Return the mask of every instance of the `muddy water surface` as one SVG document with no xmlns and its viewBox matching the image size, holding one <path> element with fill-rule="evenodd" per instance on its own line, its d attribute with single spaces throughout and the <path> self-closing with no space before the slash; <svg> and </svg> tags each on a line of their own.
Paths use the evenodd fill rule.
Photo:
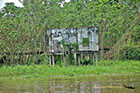
<svg viewBox="0 0 140 93">
<path fill-rule="evenodd" d="M 0 82 L 0 93 L 140 93 L 140 75 L 112 75 L 108 76 L 107 75 L 103 76 L 95 76 L 97 77 L 90 76 L 86 76 L 74 78 L 67 78 L 63 79 L 59 78 L 49 78 L 43 77 L 39 78 L 21 79 L 10 80 L 8 79 L 1 79 Z M 129 89 L 124 87 L 123 84 L 127 85 L 128 86 L 132 86 L 135 88 L 133 89 Z"/>
</svg>

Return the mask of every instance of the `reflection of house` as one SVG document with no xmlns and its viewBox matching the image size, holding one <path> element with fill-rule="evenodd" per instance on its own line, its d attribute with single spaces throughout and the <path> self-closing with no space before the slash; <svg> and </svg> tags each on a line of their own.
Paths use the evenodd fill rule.
<svg viewBox="0 0 140 93">
<path fill-rule="evenodd" d="M 89 27 L 87 28 L 76 28 L 60 29 L 51 29 L 47 31 L 46 36 L 46 40 L 47 38 L 46 43 L 48 44 L 46 44 L 49 50 L 49 52 L 56 53 L 56 54 L 58 53 L 62 53 L 63 55 L 64 50 L 64 46 L 69 47 L 70 45 L 74 47 L 76 51 L 74 52 L 79 52 L 86 51 L 90 52 L 91 51 L 97 51 L 99 50 L 98 41 L 98 28 L 96 27 Z M 75 43 L 75 45 L 77 44 L 78 46 L 77 50 L 74 46 Z M 49 45 L 48 43 L 49 41 Z"/>
</svg>

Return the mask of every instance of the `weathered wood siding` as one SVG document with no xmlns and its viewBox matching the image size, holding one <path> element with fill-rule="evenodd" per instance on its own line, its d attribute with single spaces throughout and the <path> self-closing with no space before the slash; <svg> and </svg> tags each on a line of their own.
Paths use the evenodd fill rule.
<svg viewBox="0 0 140 93">
<path fill-rule="evenodd" d="M 78 29 L 77 33 L 78 31 L 78 37 L 77 35 L 78 39 L 79 51 L 99 51 L 98 38 L 98 28 L 94 27 L 90 27 L 88 28 L 84 28 Z M 89 40 L 89 45 L 87 46 L 85 46 L 82 44 L 83 38 L 88 38 Z"/>
<path fill-rule="evenodd" d="M 70 28 L 64 29 L 66 28 L 62 29 L 53 29 L 47 30 L 45 37 L 46 35 L 46 46 L 48 47 L 49 53 L 59 54 L 63 54 L 64 52 L 64 47 L 62 43 L 64 40 L 65 44 L 69 44 L 74 43 L 78 44 L 78 49 L 74 49 L 76 50 L 75 52 L 89 51 L 93 52 L 91 51 L 99 51 L 98 38 L 98 28 L 96 27 L 88 27 L 86 28 Z M 89 41 L 89 45 L 83 45 L 83 38 L 87 38 Z"/>
</svg>

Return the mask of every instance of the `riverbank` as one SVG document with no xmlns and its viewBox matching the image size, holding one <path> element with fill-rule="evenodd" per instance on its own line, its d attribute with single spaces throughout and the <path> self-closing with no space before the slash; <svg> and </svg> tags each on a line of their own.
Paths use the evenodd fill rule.
<svg viewBox="0 0 140 93">
<path fill-rule="evenodd" d="M 81 66 L 75 66 L 61 67 L 57 65 L 53 67 L 54 66 L 49 66 L 45 64 L 43 65 L 44 64 L 37 65 L 33 64 L 29 66 L 25 65 L 17 65 L 13 67 L 14 66 L 4 66 L 0 67 L 0 77 L 3 78 L 16 78 L 20 77 L 22 78 L 39 77 L 53 77 L 58 76 L 67 77 L 71 76 L 72 77 L 76 76 L 89 75 L 95 75 L 112 74 L 140 74 L 140 61 L 134 61 L 130 60 L 124 61 L 109 61 L 103 60 L 105 61 L 100 61 L 98 64 L 98 66 L 93 65 Z"/>
</svg>

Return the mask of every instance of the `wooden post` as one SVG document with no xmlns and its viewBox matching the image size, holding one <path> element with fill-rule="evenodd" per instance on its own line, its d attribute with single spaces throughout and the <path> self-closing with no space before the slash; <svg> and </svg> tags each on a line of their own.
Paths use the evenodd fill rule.
<svg viewBox="0 0 140 93">
<path fill-rule="evenodd" d="M 22 57 L 22 64 L 24 65 L 26 61 L 25 54 L 23 54 Z"/>
<path fill-rule="evenodd" d="M 26 54 L 24 54 L 24 65 L 25 65 L 27 61 L 26 60 Z"/>
<path fill-rule="evenodd" d="M 33 54 L 31 54 L 31 64 L 33 61 Z"/>
<path fill-rule="evenodd" d="M 80 65 L 80 53 L 78 56 L 78 65 Z"/>
<path fill-rule="evenodd" d="M 70 67 L 71 59 L 71 54 L 69 52 L 68 57 L 68 64 Z"/>
<path fill-rule="evenodd" d="M 81 53 L 80 55 L 81 57 L 81 61 L 83 65 L 83 53 Z"/>
<path fill-rule="evenodd" d="M 77 56 L 76 58 L 77 54 L 75 52 L 74 54 L 75 64 L 76 66 L 77 60 Z"/>
<path fill-rule="evenodd" d="M 28 56 L 27 63 L 29 66 L 29 60 L 31 55 L 30 54 Z"/>
<path fill-rule="evenodd" d="M 35 41 L 35 63 L 38 63 L 37 54 L 37 43 Z"/>
<path fill-rule="evenodd" d="M 92 62 L 94 66 L 94 52 L 92 52 Z"/>
<path fill-rule="evenodd" d="M 51 55 L 49 55 L 49 64 L 51 67 Z"/>
<path fill-rule="evenodd" d="M 96 61 L 96 65 L 98 65 L 98 56 L 96 51 L 95 53 Z"/>
<path fill-rule="evenodd" d="M 29 55 L 27 53 L 26 58 L 26 63 L 28 64 Z"/>
<path fill-rule="evenodd" d="M 81 53 L 81 60 L 83 60 L 83 53 Z"/>
<path fill-rule="evenodd" d="M 84 55 L 86 60 L 89 60 L 89 53 L 85 53 Z"/>
<path fill-rule="evenodd" d="M 63 57 L 64 67 L 66 67 L 66 57 L 64 53 Z"/>
<path fill-rule="evenodd" d="M 52 55 L 52 63 L 53 67 L 55 64 L 54 59 L 54 55 Z"/>
<path fill-rule="evenodd" d="M 90 52 L 88 53 L 89 59 L 89 63 L 90 65 L 90 60 L 91 56 L 90 58 Z"/>
</svg>

